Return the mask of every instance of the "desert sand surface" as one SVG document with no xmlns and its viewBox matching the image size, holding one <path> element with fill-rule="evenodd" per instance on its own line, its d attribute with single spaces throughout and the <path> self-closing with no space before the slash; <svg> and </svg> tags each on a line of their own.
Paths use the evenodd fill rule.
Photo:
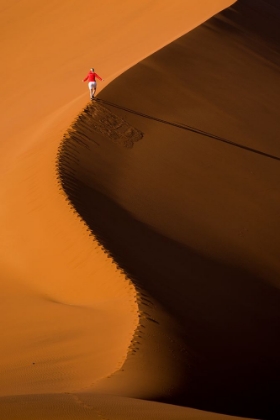
<svg viewBox="0 0 280 420">
<path fill-rule="evenodd" d="M 279 370 L 279 230 L 279 143 L 279 35 L 276 22 L 277 4 L 272 2 L 254 4 L 242 2 L 190 32 L 233 1 L 133 1 L 106 1 L 93 8 L 91 2 L 41 2 L 25 1 L 0 2 L 3 64 L 1 71 L 1 294 L 2 298 L 0 408 L 1 417 L 12 419 L 110 419 L 150 418 L 171 419 L 218 419 L 233 415 L 270 419 L 275 411 Z M 183 126 L 187 124 L 271 155 L 265 156 L 110 106 L 106 102 Z M 80 82 L 91 66 L 106 80 L 97 101 L 89 105 L 87 87 Z"/>
<path fill-rule="evenodd" d="M 60 393 L 58 394 L 40 395 L 10 396 L 1 398 L 1 413 L 4 418 L 11 418 L 14 420 L 27 420 L 31 419 L 54 420 L 65 420 L 69 419 L 90 420 L 128 419 L 143 420 L 143 419 L 152 420 L 159 418 L 165 420 L 173 419 L 180 420 L 233 420 L 238 418 L 228 416 L 220 415 L 216 413 L 209 413 L 189 408 L 131 398 L 103 395 L 76 393 L 66 394 Z"/>
<path fill-rule="evenodd" d="M 92 390 L 183 405 L 227 414 L 260 418 L 278 418 L 279 364 L 279 327 L 280 313 L 279 284 L 280 144 L 279 106 L 280 94 L 279 72 L 280 56 L 279 10 L 270 3 L 241 1 L 139 63 L 114 80 L 79 116 L 62 148 L 60 171 L 67 192 L 74 206 L 104 246 L 137 286 L 141 316 L 135 339 L 123 368 L 111 377 L 94 385 Z"/>
</svg>

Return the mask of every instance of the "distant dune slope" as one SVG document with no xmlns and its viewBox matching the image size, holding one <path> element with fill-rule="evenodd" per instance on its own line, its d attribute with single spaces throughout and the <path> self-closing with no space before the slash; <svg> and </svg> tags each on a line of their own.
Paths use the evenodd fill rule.
<svg viewBox="0 0 280 420">
<path fill-rule="evenodd" d="M 279 277 L 280 145 L 279 106 L 280 98 L 279 67 L 280 61 L 279 26 L 270 13 L 272 2 L 258 2 L 258 8 L 246 1 L 240 1 L 195 30 L 170 44 L 124 73 L 101 92 L 97 101 L 89 105 L 79 117 L 61 151 L 60 175 L 66 192 L 76 209 L 108 251 L 129 276 L 137 287 L 141 313 L 140 324 L 128 358 L 120 372 L 92 389 L 100 391 L 181 404 L 224 413 L 270 419 L 278 418 L 279 354 L 279 326 L 280 314 Z M 231 144 L 184 129 L 184 124 L 221 137 Z M 179 124 L 181 128 L 168 125 L 164 121 Z M 155 121 L 150 116 L 163 120 Z"/>
</svg>

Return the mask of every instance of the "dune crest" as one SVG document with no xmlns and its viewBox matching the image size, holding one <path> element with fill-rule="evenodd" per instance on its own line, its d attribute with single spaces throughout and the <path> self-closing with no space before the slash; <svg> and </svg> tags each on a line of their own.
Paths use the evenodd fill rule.
<svg viewBox="0 0 280 420">
<path fill-rule="evenodd" d="M 186 406 L 238 415 L 272 417 L 278 368 L 277 324 L 279 315 L 279 297 L 272 285 L 279 285 L 279 236 L 277 231 L 279 170 L 275 163 L 244 157 L 241 151 L 227 152 L 218 145 L 157 127 L 122 110 L 116 111 L 99 103 L 87 105 L 87 86 L 80 83 L 85 71 L 92 64 L 107 81 L 100 97 L 140 110 L 156 109 L 161 117 L 184 123 L 187 111 L 191 123 L 204 129 L 227 136 L 229 126 L 234 139 L 241 137 L 248 147 L 264 150 L 279 157 L 279 149 L 274 139 L 279 93 L 276 72 L 278 68 L 277 30 L 268 30 L 265 39 L 270 46 L 267 52 L 255 39 L 254 26 L 249 28 L 254 42 L 242 44 L 243 54 L 233 48 L 241 42 L 239 22 L 234 21 L 234 16 L 250 17 L 266 26 L 258 14 L 263 2 L 256 8 L 244 1 L 190 34 L 190 38 L 178 38 L 233 2 L 224 0 L 214 2 L 183 0 L 153 2 L 148 0 L 105 2 L 92 9 L 92 3 L 73 0 L 64 4 L 53 1 L 44 4 L 28 0 L 0 4 L 5 66 L 1 66 L 1 182 L 0 201 L 2 318 L 1 334 L 4 340 L 1 346 L 0 414 L 15 420 L 40 415 L 42 419 L 137 418 L 186 418 L 217 419 L 225 416 L 191 409 Z M 244 119 L 232 96 L 226 104 L 210 82 L 222 71 L 234 82 L 235 69 L 256 62 L 258 72 L 253 76 L 243 106 L 252 104 L 251 90 L 261 74 L 271 96 L 267 102 L 265 88 L 259 87 L 259 96 L 265 99 L 264 110 L 258 100 Z M 60 141 L 82 109 L 91 114 L 90 125 L 95 118 L 94 132 L 83 138 L 85 126 L 74 139 L 72 130 L 59 149 Z M 216 68 L 219 48 L 226 55 L 226 40 L 237 62 Z M 172 105 L 175 88 L 190 102 Z M 253 113 L 259 111 L 265 122 L 251 120 Z M 225 198 L 221 200 L 212 194 L 214 184 Z M 247 219 L 240 215 L 242 205 L 251 217 Z M 236 371 L 243 377 L 242 387 L 235 377 Z M 275 2 L 270 0 L 265 10 L 270 11 Z M 249 387 L 248 403 L 242 398 Z M 259 205 L 265 197 L 267 208 Z M 58 176 L 57 165 L 64 171 Z M 234 170 L 234 164 L 238 167 L 239 177 Z M 248 162 L 252 172 L 246 173 Z M 269 221 L 264 230 L 263 219 Z M 17 82 L 19 68 L 21 80 Z"/>
<path fill-rule="evenodd" d="M 175 1 L 171 7 L 167 0 L 150 8 L 148 0 L 131 3 L 125 0 L 118 3 L 117 13 L 114 5 L 109 8 L 107 3 L 98 6 L 98 18 L 93 26 L 93 11 L 91 2 L 71 1 L 60 5 L 53 1 L 43 4 L 31 1 L 1 3 L 2 50 L 6 65 L 1 67 L 1 133 L 1 176 L 3 180 L 1 191 L 1 224 L 2 244 L 1 253 L 2 287 L 9 303 L 3 307 L 7 324 L 2 326 L 6 337 L 2 355 L 3 371 L 0 388 L 2 394 L 60 391 L 90 385 L 94 380 L 107 375 L 118 368 L 123 361 L 138 320 L 134 289 L 108 256 L 92 238 L 86 227 L 70 207 L 66 197 L 59 188 L 55 169 L 57 149 L 63 135 L 87 100 L 86 86 L 80 83 L 84 73 L 93 60 L 99 71 L 108 81 L 135 62 L 175 37 L 182 31 L 186 31 L 218 9 L 208 6 L 201 16 L 197 7 L 187 23 L 181 17 L 183 1 Z M 164 26 L 171 8 L 173 17 L 181 20 L 177 27 L 169 25 L 162 38 L 161 32 L 154 31 L 154 13 L 158 14 L 158 29 Z M 149 30 L 149 45 L 143 41 L 143 34 L 133 29 L 134 25 L 142 28 L 148 20 L 153 23 L 153 31 Z M 131 37 L 127 38 L 127 29 L 123 24 L 130 20 L 134 22 L 129 30 Z M 88 365 L 96 365 L 96 373 L 88 371 Z M 107 36 L 109 29 L 113 34 L 112 38 Z M 52 329 L 57 330 L 52 340 Z M 73 324 L 73 338 L 71 334 L 71 324 Z M 83 331 L 81 340 L 78 331 Z M 228 3 L 220 1 L 219 6 Z M 17 82 L 19 71 L 21 81 Z"/>
<path fill-rule="evenodd" d="M 122 369 L 111 377 L 94 385 L 94 391 L 179 404 L 227 414 L 270 419 L 277 418 L 278 402 L 280 297 L 279 292 L 279 164 L 280 148 L 276 140 L 279 136 L 279 99 L 280 30 L 275 21 L 255 7 L 245 0 L 224 11 L 190 33 L 178 39 L 128 70 L 102 91 L 97 100 L 86 108 L 86 125 L 82 115 L 75 131 L 84 133 L 86 151 L 70 135 L 63 152 L 77 159 L 70 164 L 62 159 L 61 164 L 64 186 L 74 206 L 120 266 L 134 282 L 139 293 L 140 323 L 128 357 Z M 98 117 L 108 107 L 113 132 L 118 120 L 143 133 L 143 137 L 128 148 L 108 134 L 109 124 L 105 124 L 103 133 L 98 125 Z M 138 83 L 143 76 L 148 82 L 143 86 Z M 188 126 L 198 130 L 184 130 Z M 181 90 L 174 95 L 176 86 Z"/>
</svg>

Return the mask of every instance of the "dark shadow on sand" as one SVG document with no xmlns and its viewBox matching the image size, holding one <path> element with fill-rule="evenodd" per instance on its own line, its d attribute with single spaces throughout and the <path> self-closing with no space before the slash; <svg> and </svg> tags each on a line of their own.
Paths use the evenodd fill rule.
<svg viewBox="0 0 280 420">
<path fill-rule="evenodd" d="M 280 343 L 279 338 L 279 314 L 280 302 L 278 290 L 264 282 L 259 278 L 241 269 L 208 259 L 188 248 L 161 235 L 142 223 L 133 219 L 130 214 L 101 193 L 78 181 L 74 175 L 68 172 L 68 163 L 62 156 L 60 167 L 64 188 L 75 208 L 86 222 L 96 237 L 118 264 L 133 280 L 137 286 L 147 291 L 171 313 L 184 330 L 186 344 L 192 350 L 193 358 L 190 362 L 191 378 L 186 378 L 187 386 L 167 400 L 158 395 L 158 400 L 227 414 L 260 418 L 276 418 L 278 396 Z M 64 153 L 68 149 L 66 143 Z"/>
</svg>

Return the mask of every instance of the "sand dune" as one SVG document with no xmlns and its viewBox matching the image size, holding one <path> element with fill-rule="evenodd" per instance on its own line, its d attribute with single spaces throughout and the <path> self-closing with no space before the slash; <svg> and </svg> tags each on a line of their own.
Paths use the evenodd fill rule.
<svg viewBox="0 0 280 420">
<path fill-rule="evenodd" d="M 131 419 L 216 419 L 229 417 L 217 413 L 268 419 L 278 418 L 279 360 L 279 167 L 280 150 L 279 143 L 279 4 L 275 1 L 241 1 L 183 37 L 177 39 L 232 2 L 181 1 L 167 2 L 134 1 L 104 2 L 93 9 L 91 2 L 79 3 L 73 0 L 63 4 L 52 1 L 43 5 L 31 0 L 0 2 L 3 58 L 6 65 L 0 68 L 1 82 L 1 293 L 2 299 L 0 409 L 1 417 L 12 419 Z M 106 80 L 105 88 L 94 103 L 87 105 L 88 92 L 81 82 L 86 69 L 93 65 Z"/>
<path fill-rule="evenodd" d="M 122 369 L 109 379 L 98 383 L 92 389 L 97 391 L 186 405 L 229 414 L 262 418 L 278 418 L 279 349 L 279 220 L 280 200 L 278 180 L 280 175 L 279 120 L 279 45 L 280 35 L 274 9 L 270 3 L 242 1 L 231 7 L 195 30 L 167 46 L 127 71 L 102 91 L 96 102 L 88 106 L 75 123 L 62 151 L 60 170 L 65 189 L 75 207 L 101 242 L 136 285 L 141 316 L 131 351 Z M 193 132 L 192 127 L 203 131 L 203 136 Z"/>
<path fill-rule="evenodd" d="M 133 284 L 90 234 L 88 228 L 71 206 L 57 179 L 57 153 L 63 135 L 87 101 L 86 87 L 80 82 L 88 68 L 93 65 L 108 83 L 127 68 L 193 28 L 232 2 L 223 0 L 214 2 L 156 1 L 152 6 L 148 0 L 131 2 L 124 0 L 118 2 L 104 1 L 93 9 L 91 1 L 82 3 L 75 0 L 59 3 L 52 1 L 43 4 L 32 0 L 0 2 L 1 20 L 1 48 L 3 64 L 0 69 L 1 83 L 1 214 L 1 312 L 2 318 L 1 373 L 0 390 L 1 394 L 0 409 L 2 418 L 73 418 L 92 417 L 92 409 L 63 394 L 53 397 L 53 393 L 75 392 L 90 389 L 98 379 L 107 377 L 122 367 L 139 321 L 136 289 Z M 167 419 L 187 415 L 208 417 L 212 416 L 178 408 L 150 404 L 147 410 L 143 402 L 143 411 L 166 413 Z M 94 415 L 99 418 L 109 415 L 131 418 L 127 400 L 119 399 L 120 415 L 111 397 L 107 397 L 103 407 L 114 407 L 104 416 L 98 408 Z M 140 412 L 139 402 L 131 402 L 132 412 Z M 172 330 L 174 324 L 172 317 L 162 311 L 162 317 L 166 316 Z M 167 382 L 172 375 L 164 373 Z M 154 388 L 159 385 L 156 374 Z M 173 368 L 174 382 L 176 372 Z"/>
</svg>

